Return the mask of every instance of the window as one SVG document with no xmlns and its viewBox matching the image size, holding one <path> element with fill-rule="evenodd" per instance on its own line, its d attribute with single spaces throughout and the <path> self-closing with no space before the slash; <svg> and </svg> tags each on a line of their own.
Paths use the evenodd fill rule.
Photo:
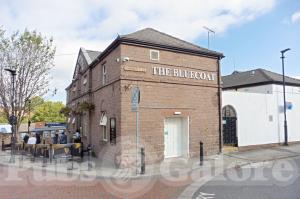
<svg viewBox="0 0 300 199">
<path fill-rule="evenodd" d="M 107 141 L 107 135 L 106 126 L 101 126 L 102 128 L 102 135 L 103 141 Z"/>
<path fill-rule="evenodd" d="M 86 85 L 87 83 L 87 75 L 85 75 L 83 81 L 83 85 Z"/>
<path fill-rule="evenodd" d="M 269 122 L 273 122 L 273 115 L 269 115 Z"/>
<path fill-rule="evenodd" d="M 75 85 L 74 84 L 72 91 L 75 92 L 76 92 L 77 89 Z"/>
<path fill-rule="evenodd" d="M 110 143 L 112 144 L 116 144 L 116 118 L 110 118 Z"/>
<path fill-rule="evenodd" d="M 106 141 L 108 140 L 108 136 L 106 127 L 107 123 L 107 117 L 105 112 L 102 112 L 100 121 L 100 125 L 102 133 L 102 138 L 105 142 Z"/>
<path fill-rule="evenodd" d="M 103 65 L 102 66 L 102 85 L 105 85 L 107 82 L 107 69 L 105 64 Z"/>
<path fill-rule="evenodd" d="M 159 51 L 157 50 L 150 50 L 150 60 L 153 60 L 158 61 L 159 59 Z"/>
</svg>

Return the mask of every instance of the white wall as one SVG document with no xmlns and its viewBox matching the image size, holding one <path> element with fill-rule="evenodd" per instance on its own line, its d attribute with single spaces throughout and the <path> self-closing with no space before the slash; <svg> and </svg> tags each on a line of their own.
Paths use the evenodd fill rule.
<svg viewBox="0 0 300 199">
<path fill-rule="evenodd" d="M 295 87 L 287 86 L 286 89 L 286 101 L 288 102 L 292 102 L 293 106 L 292 110 L 287 110 L 288 133 L 288 137 L 289 141 L 300 141 L 300 89 L 299 87 Z M 283 89 L 281 85 L 273 85 L 273 90 L 276 97 L 276 105 L 278 108 L 278 113 L 279 111 L 278 117 L 280 121 L 281 128 L 279 128 L 279 131 L 283 136 L 284 132 L 283 124 L 284 119 L 283 108 Z"/>
<path fill-rule="evenodd" d="M 272 94 L 237 91 L 223 91 L 222 98 L 223 107 L 227 105 L 230 105 L 234 107 L 237 113 L 237 123 L 238 145 L 243 146 L 284 142 L 283 119 L 283 100 L 281 87 L 276 85 L 272 85 Z M 295 87 L 287 87 L 287 100 L 293 103 L 293 110 L 287 110 L 288 129 L 289 135 L 289 141 L 300 141 L 300 95 L 299 88 Z M 269 86 L 265 89 L 269 91 Z M 271 116 L 273 120 L 269 120 Z M 262 87 L 260 91 L 264 90 Z"/>
<path fill-rule="evenodd" d="M 242 88 L 237 89 L 237 91 L 242 92 L 258 93 L 269 93 L 271 94 L 273 90 L 273 88 L 272 84 L 269 85 L 257 86 Z"/>
</svg>

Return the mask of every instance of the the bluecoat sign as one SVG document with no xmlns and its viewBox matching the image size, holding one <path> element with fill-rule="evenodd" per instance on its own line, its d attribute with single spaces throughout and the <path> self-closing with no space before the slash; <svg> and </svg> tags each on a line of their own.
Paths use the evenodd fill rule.
<svg viewBox="0 0 300 199">
<path fill-rule="evenodd" d="M 162 67 L 153 67 L 153 75 L 162 76 L 166 76 L 183 78 L 200 80 L 213 81 L 214 81 L 216 77 L 215 73 L 209 72 L 202 72 L 190 70 L 172 68 Z"/>
</svg>

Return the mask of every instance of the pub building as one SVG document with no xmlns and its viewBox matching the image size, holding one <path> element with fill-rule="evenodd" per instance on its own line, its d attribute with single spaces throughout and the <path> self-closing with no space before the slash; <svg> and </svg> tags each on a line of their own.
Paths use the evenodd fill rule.
<svg viewBox="0 0 300 199">
<path fill-rule="evenodd" d="M 145 147 L 146 162 L 159 162 L 169 158 L 181 157 L 186 158 L 199 156 L 199 141 L 204 142 L 204 155 L 211 155 L 221 152 L 222 138 L 221 128 L 220 73 L 220 61 L 223 57 L 222 53 L 206 49 L 150 28 L 146 28 L 130 34 L 118 36 L 103 52 L 86 50 L 80 47 L 72 82 L 66 89 L 67 93 L 67 105 L 71 110 L 68 122 L 68 128 L 71 132 L 80 131 L 84 145 L 91 144 L 96 155 L 100 158 L 104 150 L 106 154 L 117 149 L 121 161 L 137 155 L 136 142 L 139 142 L 138 147 Z"/>
</svg>

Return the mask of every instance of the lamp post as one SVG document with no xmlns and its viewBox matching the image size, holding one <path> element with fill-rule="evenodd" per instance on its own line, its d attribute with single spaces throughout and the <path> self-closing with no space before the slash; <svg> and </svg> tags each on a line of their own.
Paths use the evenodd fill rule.
<svg viewBox="0 0 300 199">
<path fill-rule="evenodd" d="M 29 135 L 30 131 L 31 122 L 30 117 L 31 105 L 31 101 L 28 97 L 26 100 L 26 101 L 28 104 L 28 129 L 27 130 Z"/>
<path fill-rule="evenodd" d="M 17 119 L 15 115 L 15 84 L 16 70 L 11 69 L 7 68 L 3 70 L 10 72 L 12 81 L 12 91 L 11 100 L 12 114 L 9 119 L 9 121 L 12 126 L 12 130 L 11 145 L 11 162 L 14 162 L 14 154 L 16 138 L 16 129 Z"/>
<path fill-rule="evenodd" d="M 286 108 L 286 93 L 285 88 L 286 84 L 285 79 L 285 75 L 284 60 L 285 56 L 284 58 L 284 53 L 292 49 L 288 48 L 281 51 L 282 66 L 283 80 L 283 90 L 284 106 L 284 145 L 287 146 L 288 144 L 288 129 L 287 125 Z"/>
</svg>

